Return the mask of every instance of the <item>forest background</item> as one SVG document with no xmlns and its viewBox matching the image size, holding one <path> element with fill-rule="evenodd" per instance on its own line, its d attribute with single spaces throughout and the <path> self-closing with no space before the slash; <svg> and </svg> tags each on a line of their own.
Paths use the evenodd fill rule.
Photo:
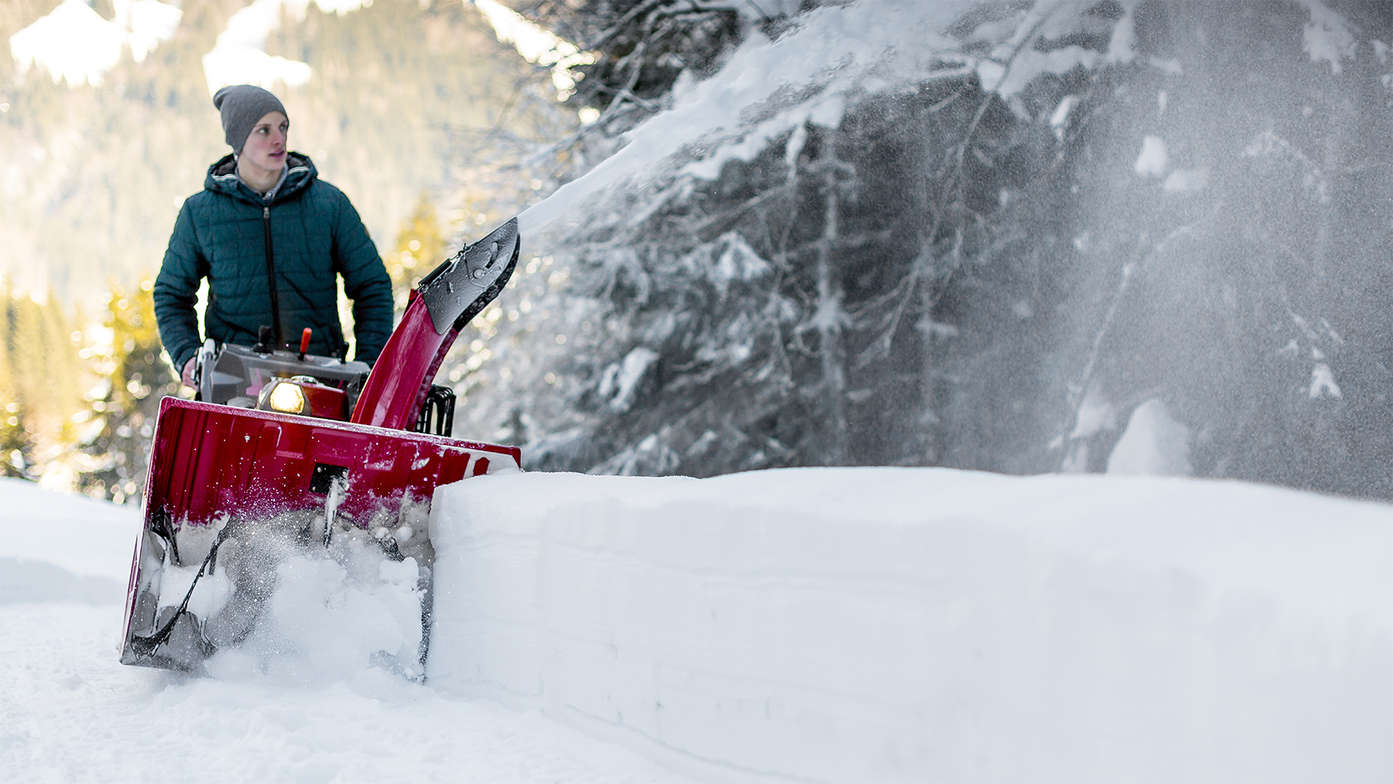
<svg viewBox="0 0 1393 784">
<path fill-rule="evenodd" d="M 857 13 L 894 21 L 937 6 L 942 28 L 861 41 L 743 107 L 739 126 L 704 135 L 643 183 L 569 205 L 570 220 L 531 246 L 509 291 L 473 323 L 442 373 L 461 397 L 455 432 L 523 445 L 528 468 L 700 476 L 780 465 L 939 465 L 1010 472 L 1132 471 L 1243 479 L 1392 499 L 1393 286 L 1392 9 L 1371 0 L 1065 0 L 921 3 L 917 0 L 859 0 Z M 309 66 L 308 81 L 272 84 L 292 108 L 293 142 L 356 201 L 388 263 L 399 295 L 455 247 L 588 170 L 713 82 L 730 88 L 753 47 L 832 40 L 848 4 L 810 0 L 515 0 L 507 5 L 579 47 L 570 84 L 498 40 L 481 4 L 380 0 L 345 14 L 287 1 L 264 52 Z M 246 2 L 183 3 L 178 29 L 141 60 L 124 56 L 95 84 L 65 84 L 13 57 L 0 74 L 0 141 L 6 150 L 0 377 L 0 470 L 123 502 L 138 500 L 155 404 L 177 389 L 154 332 L 148 290 L 177 207 L 223 150 L 201 61 Z M 53 9 L 51 1 L 24 0 L 0 10 L 0 31 L 11 37 Z M 91 3 L 95 16 L 115 20 L 143 1 Z M 867 59 L 882 64 L 848 86 L 846 75 Z"/>
</svg>

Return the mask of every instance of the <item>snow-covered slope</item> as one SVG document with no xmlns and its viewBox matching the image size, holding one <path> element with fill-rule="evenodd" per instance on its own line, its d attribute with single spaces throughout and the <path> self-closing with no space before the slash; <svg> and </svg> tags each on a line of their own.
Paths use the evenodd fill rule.
<svg viewBox="0 0 1393 784">
<path fill-rule="evenodd" d="M 195 679 L 116 664 L 115 645 L 136 514 L 0 480 L 0 769 L 5 781 L 142 780 L 163 773 L 207 780 L 741 781 L 1382 782 L 1393 780 L 1393 508 L 1249 485 L 1115 477 L 1008 477 L 929 469 L 810 469 L 752 473 L 705 480 L 520 474 L 475 478 L 441 490 L 432 527 L 438 550 L 435 639 L 428 686 L 413 686 L 368 668 L 305 681 L 281 678 Z"/>
</svg>

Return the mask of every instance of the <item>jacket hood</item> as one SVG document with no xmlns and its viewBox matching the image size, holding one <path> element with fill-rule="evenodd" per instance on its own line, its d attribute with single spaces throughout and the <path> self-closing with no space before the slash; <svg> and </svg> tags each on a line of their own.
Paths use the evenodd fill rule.
<svg viewBox="0 0 1393 784">
<path fill-rule="evenodd" d="M 240 180 L 236 173 L 235 155 L 228 153 L 209 167 L 204 184 L 205 190 L 229 195 L 252 204 L 261 205 L 267 203 L 262 197 Z M 317 170 L 309 156 L 290 150 L 286 156 L 287 173 L 285 181 L 269 203 L 274 204 L 295 197 L 312 183 L 317 177 Z"/>
</svg>

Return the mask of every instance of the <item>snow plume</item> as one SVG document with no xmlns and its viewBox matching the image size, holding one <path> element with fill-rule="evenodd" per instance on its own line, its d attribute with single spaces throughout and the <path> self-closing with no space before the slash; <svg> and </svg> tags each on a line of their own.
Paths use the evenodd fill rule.
<svg viewBox="0 0 1393 784">
<path fill-rule="evenodd" d="M 185 566 L 165 565 L 145 575 L 158 581 L 160 607 L 176 607 L 197 579 L 188 608 L 202 623 L 202 636 L 218 650 L 204 664 L 208 673 L 219 678 L 268 677 L 278 681 L 319 684 L 361 678 L 369 669 L 382 668 L 416 680 L 422 676 L 419 661 L 422 638 L 423 565 L 416 556 L 388 558 L 374 535 L 352 526 L 337 528 L 329 548 L 322 547 L 323 517 L 294 513 L 269 520 L 235 523 L 224 533 L 223 524 L 182 529 L 178 535 Z M 220 537 L 215 568 L 200 576 L 209 547 Z M 397 532 L 407 540 L 422 535 L 404 527 Z M 417 514 L 420 531 L 425 516 Z"/>
<path fill-rule="evenodd" d="M 521 215 L 522 232 L 532 237 L 568 211 L 577 216 L 573 205 L 592 200 L 628 181 L 632 187 L 651 187 L 654 180 L 677 174 L 709 179 L 717 175 L 725 161 L 751 158 L 776 138 L 808 122 L 831 127 L 839 123 L 848 101 L 864 92 L 910 84 L 945 69 L 940 56 L 956 44 L 939 32 L 973 4 L 973 0 L 926 3 L 916 0 L 864 0 L 848 6 L 828 5 L 796 18 L 796 27 L 774 40 L 753 31 L 717 74 L 701 82 L 684 75 L 674 88 L 672 105 L 626 134 L 626 146 L 590 171 Z M 961 74 L 961 65 L 947 70 Z"/>
<path fill-rule="evenodd" d="M 954 371 L 923 369 L 923 385 L 947 384 L 950 392 L 906 404 L 944 408 L 913 413 L 936 418 L 961 399 L 978 422 L 1003 422 L 1004 405 L 1021 416 L 993 430 L 1002 447 L 974 432 L 961 464 L 1032 470 L 1064 468 L 1087 389 L 1116 404 L 1117 420 L 1089 438 L 1089 464 L 1101 471 L 1136 408 L 1155 399 L 1175 425 L 1163 430 L 1191 442 L 1175 448 L 1194 472 L 1308 484 L 1322 460 L 1320 487 L 1338 492 L 1393 495 L 1386 464 L 1387 441 L 1366 439 L 1368 411 L 1387 412 L 1383 337 L 1393 332 L 1387 289 L 1388 222 L 1378 217 L 1390 198 L 1389 179 L 1372 174 L 1389 166 L 1389 114 L 1369 108 L 1389 78 L 1386 50 L 1321 2 L 1059 2 L 944 4 L 866 0 L 807 12 L 776 38 L 751 34 L 710 79 L 679 79 L 666 110 L 629 131 L 619 152 L 523 215 L 524 232 L 546 246 L 536 230 L 564 213 L 579 226 L 604 225 L 611 233 L 578 228 L 570 239 L 597 238 L 596 269 L 628 277 L 633 247 L 666 243 L 680 253 L 773 204 L 736 197 L 748 184 L 772 194 L 778 155 L 795 175 L 799 160 L 844 142 L 866 173 L 911 144 L 896 137 L 943 133 L 905 166 L 927 186 L 920 209 L 917 184 L 883 198 L 914 212 L 886 231 L 896 237 L 936 234 L 913 269 L 944 275 L 942 308 L 962 338 L 933 348 L 934 361 Z M 890 346 L 902 338 L 874 333 L 864 302 L 860 345 Z M 856 133 L 887 118 L 911 117 L 925 128 L 886 125 L 878 140 Z M 813 236 L 820 216 L 798 214 L 798 228 Z M 886 104 L 914 105 L 921 115 L 880 112 Z M 924 427 L 930 441 L 960 425 Z M 1003 388 L 1021 391 L 1009 404 L 994 397 Z M 912 292 L 927 279 L 914 272 L 903 286 Z M 894 256 L 875 267 L 889 281 Z M 647 294 L 647 270 L 630 285 Z M 1337 333 L 1358 334 L 1363 345 L 1337 340 Z M 819 306 L 850 295 L 830 289 Z M 1010 374 L 1029 367 L 1030 385 Z M 1337 329 L 1310 332 L 1323 318 Z M 967 262 L 940 261 L 961 251 Z M 844 270 L 852 251 L 837 251 Z"/>
<path fill-rule="evenodd" d="M 864 0 L 846 5 L 828 5 L 796 17 L 792 29 L 771 40 L 754 29 L 716 74 L 699 82 L 686 73 L 673 88 L 671 105 L 624 135 L 626 144 L 615 154 L 521 215 L 523 232 L 533 237 L 573 206 L 618 189 L 621 183 L 652 190 L 654 182 L 673 175 L 714 180 L 728 161 L 751 159 L 775 140 L 809 123 L 826 127 L 838 126 L 850 103 L 869 94 L 908 89 L 934 78 L 960 78 L 976 71 L 984 87 L 1010 100 L 1041 74 L 1063 74 L 1076 67 L 1131 59 L 1132 37 L 1119 35 L 1105 56 L 1073 44 L 1044 51 L 1028 44 L 1045 35 L 1068 35 L 1068 25 L 1096 3 L 1074 0 L 1043 2 L 1008 20 L 1009 37 L 981 55 L 965 55 L 964 42 L 943 32 L 977 4 L 974 0 Z M 1125 16 L 1114 27 L 1129 29 L 1136 0 L 1119 4 Z"/>
<path fill-rule="evenodd" d="M 1115 56 L 1073 74 L 1077 82 L 1062 99 L 1044 79 L 1032 87 L 1051 96 L 1049 107 L 1080 95 L 1056 130 L 1061 156 L 1073 145 L 1088 144 L 1099 156 L 1077 169 L 1061 199 L 1083 213 L 1068 230 L 1092 238 L 1071 263 L 1091 270 L 1092 283 L 1069 307 L 1083 354 L 1066 357 L 1058 370 L 1082 389 L 1103 387 L 1107 397 L 1137 407 L 1128 436 L 1117 442 L 1113 465 L 1173 472 L 1248 471 L 1269 476 L 1278 469 L 1305 485 L 1314 469 L 1278 447 L 1261 457 L 1258 444 L 1216 446 L 1209 438 L 1271 412 L 1275 429 L 1326 431 L 1348 393 L 1352 362 L 1335 332 L 1308 328 L 1326 319 L 1350 327 L 1378 317 L 1363 293 L 1384 263 L 1363 250 L 1383 243 L 1350 217 L 1385 199 L 1376 181 L 1349 174 L 1352 160 L 1367 165 L 1384 153 L 1371 140 L 1385 135 L 1359 125 L 1362 110 L 1346 81 L 1367 78 L 1375 91 L 1379 74 L 1363 77 L 1347 66 L 1362 46 L 1355 26 L 1320 0 L 1262 4 L 1176 0 L 1147 10 L 1166 13 L 1168 25 L 1130 15 L 1116 19 L 1133 54 L 1129 61 Z M 1137 427 L 1168 442 L 1171 459 L 1158 461 L 1137 453 Z M 1323 482 L 1357 492 L 1372 492 L 1372 476 L 1341 468 Z M 1231 326 L 1270 307 L 1272 315 L 1233 331 Z M 1311 444 L 1312 452 L 1337 453 L 1348 446 Z M 1074 14 L 1073 24 L 1083 31 L 1098 21 Z M 1261 460 L 1289 467 L 1253 469 Z M 1118 421 L 1111 436 L 1120 437 L 1127 424 Z"/>
</svg>

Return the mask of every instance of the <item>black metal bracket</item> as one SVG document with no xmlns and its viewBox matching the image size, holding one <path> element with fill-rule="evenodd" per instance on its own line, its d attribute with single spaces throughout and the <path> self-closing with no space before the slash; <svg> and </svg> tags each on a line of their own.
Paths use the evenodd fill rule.
<svg viewBox="0 0 1393 784">
<path fill-rule="evenodd" d="M 424 400 L 416 426 L 416 432 L 431 433 L 447 437 L 451 436 L 456 399 L 453 389 L 447 386 L 432 385 Z"/>
</svg>

